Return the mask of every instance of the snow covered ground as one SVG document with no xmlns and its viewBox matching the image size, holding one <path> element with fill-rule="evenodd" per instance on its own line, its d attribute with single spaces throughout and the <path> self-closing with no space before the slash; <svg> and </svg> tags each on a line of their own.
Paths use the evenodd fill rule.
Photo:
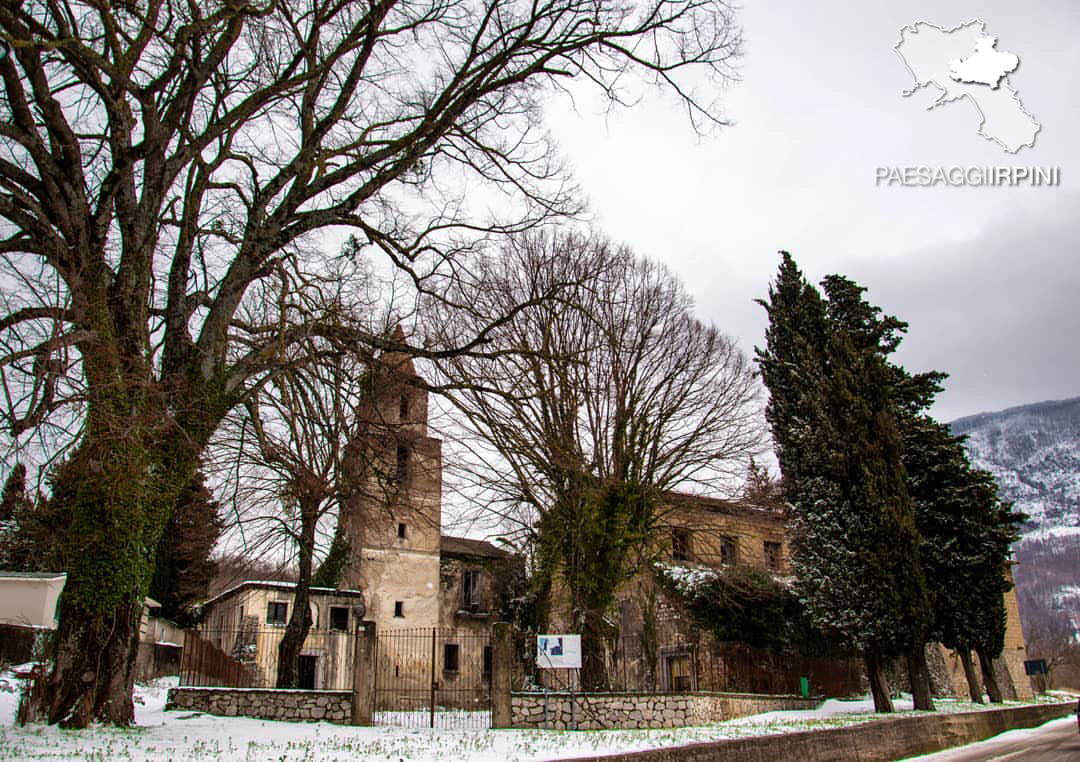
<svg viewBox="0 0 1080 762">
<path fill-rule="evenodd" d="M 0 760 L 185 760 L 359 760 L 440 760 L 496 762 L 550 759 L 653 748 L 696 742 L 847 725 L 874 720 L 870 699 L 855 701 L 829 700 L 816 711 L 771 712 L 708 726 L 664 730 L 567 732 L 531 730 L 420 730 L 388 727 L 360 728 L 321 723 L 292 723 L 218 717 L 192 712 L 163 711 L 167 689 L 177 681 L 171 677 L 136 687 L 136 727 L 128 730 L 98 728 L 85 731 L 66 731 L 50 726 L 14 727 L 14 718 L 20 684 L 10 672 L 0 673 Z M 949 701 L 937 702 L 941 711 L 967 711 L 975 705 Z M 910 701 L 900 700 L 897 709 L 910 711 Z"/>
</svg>

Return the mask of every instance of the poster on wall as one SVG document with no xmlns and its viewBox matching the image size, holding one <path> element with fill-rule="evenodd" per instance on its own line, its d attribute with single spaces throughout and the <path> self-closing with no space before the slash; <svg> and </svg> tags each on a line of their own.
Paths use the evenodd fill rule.
<svg viewBox="0 0 1080 762">
<path fill-rule="evenodd" d="M 541 668 L 581 668 L 581 636 L 577 634 L 543 634 L 537 636 L 537 666 Z"/>
</svg>

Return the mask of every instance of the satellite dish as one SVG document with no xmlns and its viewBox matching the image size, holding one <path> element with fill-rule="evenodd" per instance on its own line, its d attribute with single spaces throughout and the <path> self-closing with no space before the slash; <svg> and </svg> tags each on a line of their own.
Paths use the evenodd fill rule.
<svg viewBox="0 0 1080 762">
<path fill-rule="evenodd" d="M 352 607 L 352 611 L 354 616 L 358 621 L 363 619 L 366 614 L 366 606 L 361 598 Z"/>
</svg>

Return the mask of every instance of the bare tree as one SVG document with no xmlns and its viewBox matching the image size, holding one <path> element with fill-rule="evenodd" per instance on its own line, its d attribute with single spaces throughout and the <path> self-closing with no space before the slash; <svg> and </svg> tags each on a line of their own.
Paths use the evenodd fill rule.
<svg viewBox="0 0 1080 762">
<path fill-rule="evenodd" d="M 284 546 L 297 573 L 292 611 L 278 650 L 277 688 L 299 688 L 299 656 L 312 623 L 309 599 L 319 545 L 326 546 L 345 502 L 355 496 L 357 470 L 373 476 L 362 484 L 391 491 L 393 475 L 377 473 L 379 463 L 368 457 L 364 444 L 394 428 L 396 423 L 380 419 L 372 402 L 381 379 L 370 353 L 362 346 L 349 349 L 311 335 L 302 342 L 296 364 L 282 367 L 227 416 L 208 446 L 216 474 L 229 488 L 234 541 L 255 555 Z M 398 327 L 393 340 L 404 343 L 404 336 Z"/>
<path fill-rule="evenodd" d="M 726 477 L 745 468 L 745 458 L 761 447 L 755 376 L 741 352 L 722 333 L 694 318 L 690 298 L 668 270 L 599 239 L 564 233 L 523 235 L 514 240 L 488 274 L 490 300 L 508 305 L 528 301 L 536 290 L 567 283 L 557 298 L 530 308 L 489 336 L 489 358 L 458 358 L 440 364 L 450 383 L 459 387 L 451 396 L 474 433 L 499 458 L 478 465 L 476 476 L 489 486 L 482 500 L 518 520 L 532 542 L 537 561 L 537 577 L 548 593 L 552 584 L 565 585 L 572 609 L 569 624 L 584 634 L 582 683 L 587 689 L 604 686 L 603 643 L 608 634 L 605 620 L 619 586 L 635 572 L 651 542 L 666 490 L 714 488 Z"/>
<path fill-rule="evenodd" d="M 0 80 L 0 217 L 5 313 L 0 318 L 6 428 L 15 438 L 58 421 L 76 449 L 56 472 L 56 486 L 71 502 L 70 565 L 45 698 L 47 720 L 80 727 L 94 721 L 130 724 L 137 626 L 157 541 L 177 495 L 193 474 L 201 451 L 224 415 L 254 387 L 298 338 L 321 326 L 321 316 L 298 308 L 266 282 L 285 259 L 318 267 L 314 235 L 335 225 L 383 254 L 423 292 L 437 296 L 472 276 L 464 256 L 492 233 L 520 229 L 579 208 L 572 187 L 538 124 L 542 99 L 571 78 L 592 81 L 616 104 L 635 98 L 621 89 L 636 69 L 682 99 L 697 124 L 717 123 L 713 84 L 728 78 L 740 43 L 731 8 L 720 0 L 646 0 L 640 4 L 563 0 L 541 5 L 517 0 L 299 0 L 295 2 L 31 0 L 0 5 Z M 264 297 L 282 305 L 274 324 L 250 324 L 237 318 L 241 305 Z M 480 346 L 473 335 L 430 353 Z M 502 197 L 493 205 L 478 184 Z"/>
</svg>

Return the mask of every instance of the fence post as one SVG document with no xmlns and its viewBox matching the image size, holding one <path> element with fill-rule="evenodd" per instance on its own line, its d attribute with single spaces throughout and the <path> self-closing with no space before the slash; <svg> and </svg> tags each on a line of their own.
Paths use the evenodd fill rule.
<svg viewBox="0 0 1080 762">
<path fill-rule="evenodd" d="M 492 704 L 492 728 L 512 728 L 512 718 L 511 697 L 513 658 L 512 635 L 512 625 L 506 622 L 496 622 L 493 627 L 492 650 L 491 696 Z"/>
<path fill-rule="evenodd" d="M 376 624 L 371 621 L 361 621 L 357 626 L 354 645 L 354 659 L 352 681 L 352 709 L 351 724 L 356 725 L 368 726 L 373 725 L 376 636 Z"/>
</svg>

